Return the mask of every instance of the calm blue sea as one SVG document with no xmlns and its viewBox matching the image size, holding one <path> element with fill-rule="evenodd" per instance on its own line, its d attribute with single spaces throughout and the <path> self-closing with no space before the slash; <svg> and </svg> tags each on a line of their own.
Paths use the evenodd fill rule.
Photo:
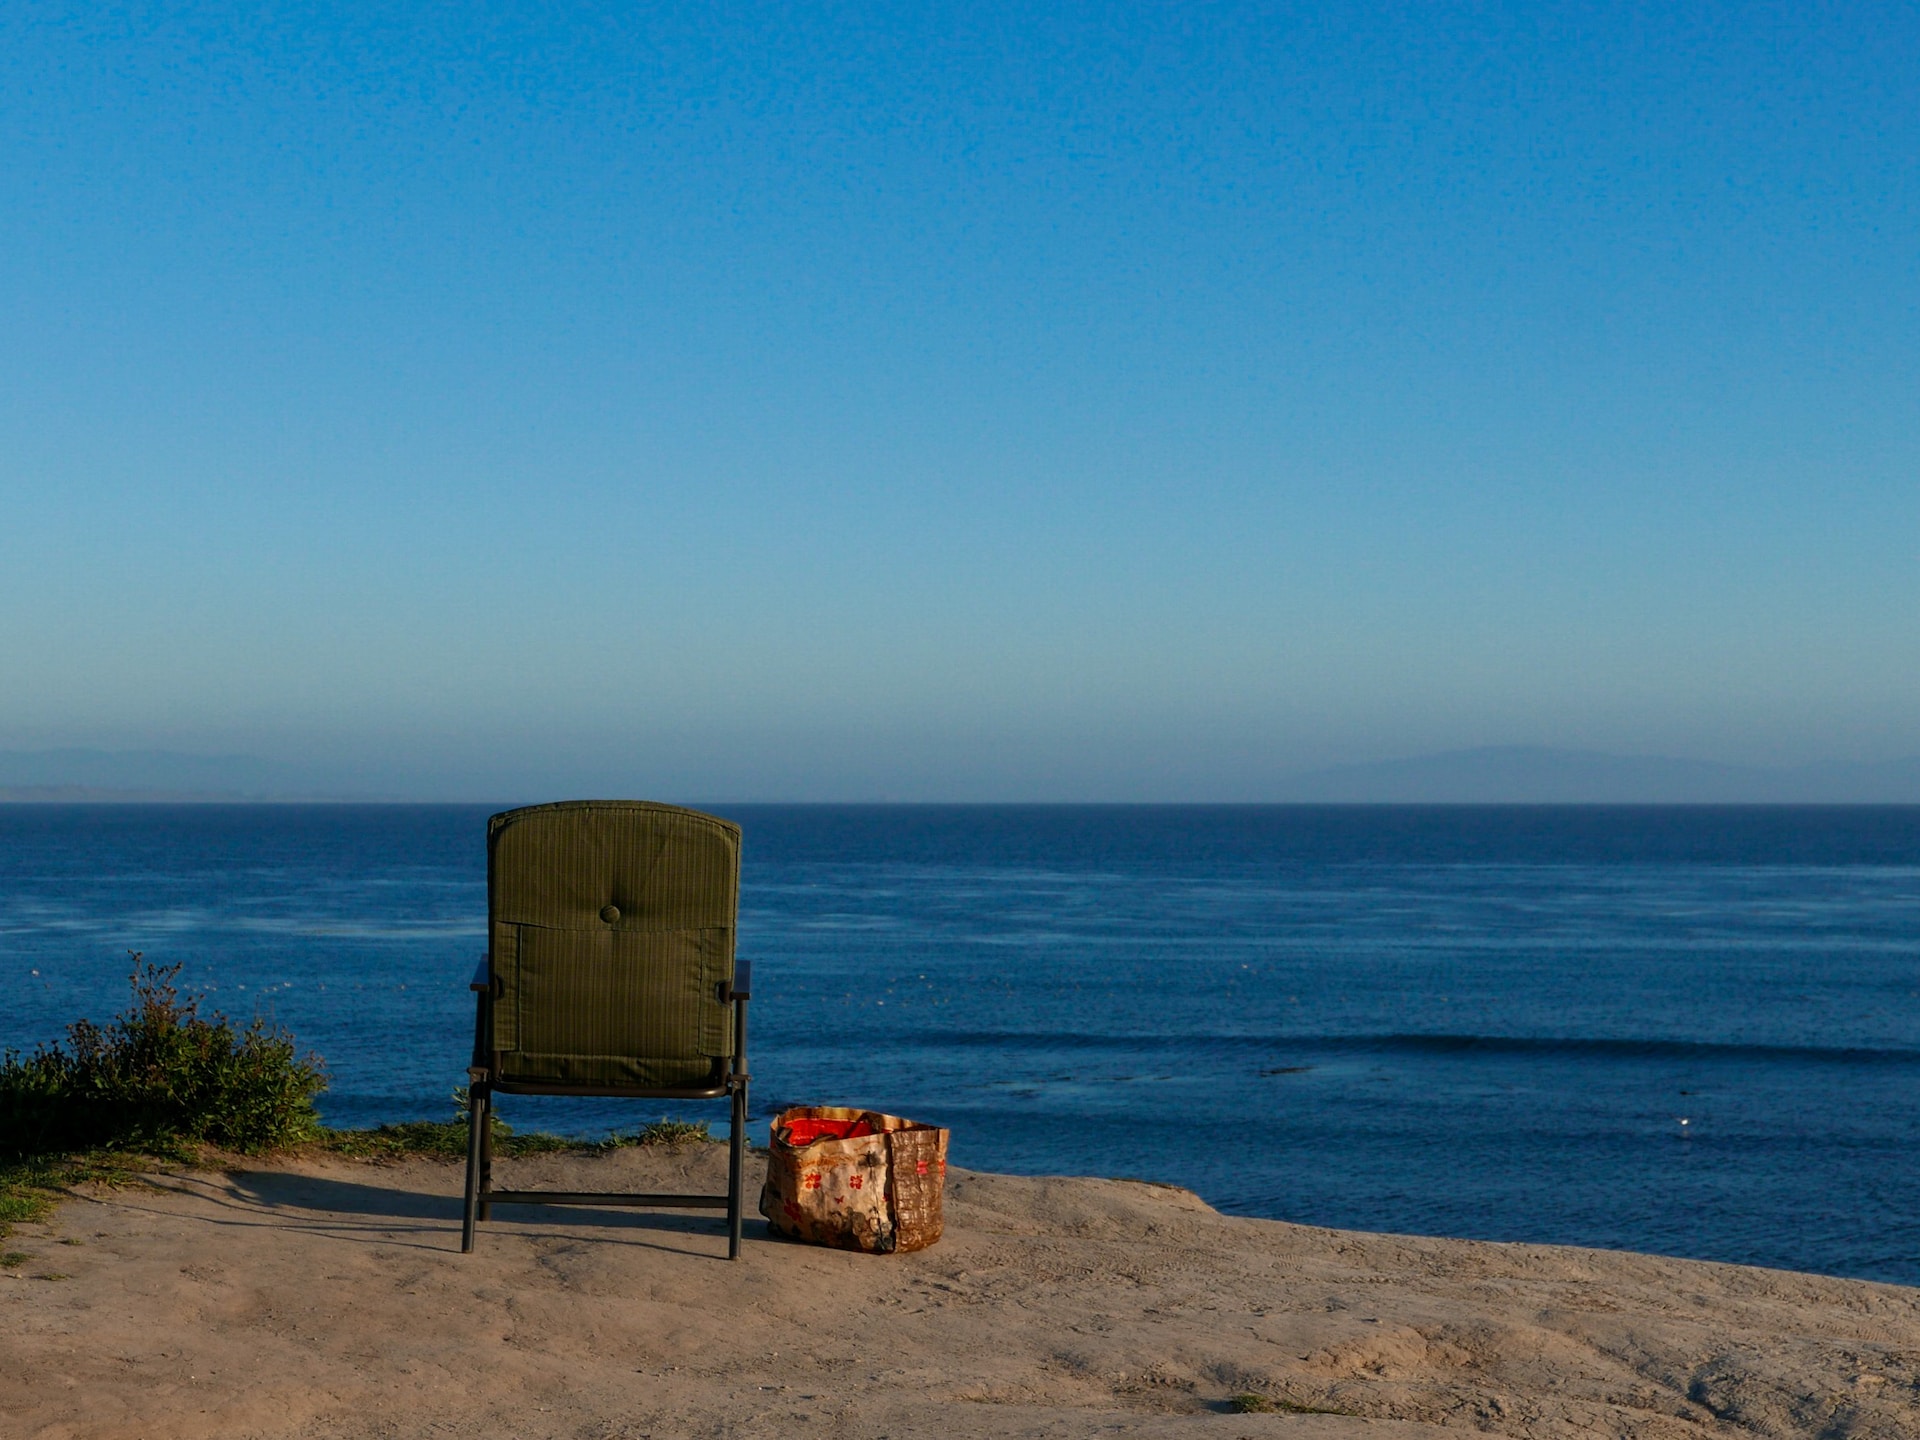
<svg viewBox="0 0 1920 1440">
<path fill-rule="evenodd" d="M 742 951 L 758 961 L 753 1023 L 756 1118 L 802 1100 L 877 1106 L 952 1126 L 955 1163 L 1009 1171 L 1125 1175 L 1187 1184 L 1224 1210 L 1333 1226 L 1610 1246 L 1920 1284 L 1920 808 L 1308 807 L 716 807 L 745 827 Z M 322 1108 L 339 1125 L 448 1114 L 470 1044 L 469 974 L 484 945 L 484 807 L 0 807 L 0 1045 L 26 1048 L 121 1007 L 129 948 L 183 967 L 183 981 L 235 1017 L 268 1016 L 324 1057 L 333 1081 Z M 604 1103 L 508 1101 L 507 1119 L 586 1133 L 655 1116 Z"/>
</svg>

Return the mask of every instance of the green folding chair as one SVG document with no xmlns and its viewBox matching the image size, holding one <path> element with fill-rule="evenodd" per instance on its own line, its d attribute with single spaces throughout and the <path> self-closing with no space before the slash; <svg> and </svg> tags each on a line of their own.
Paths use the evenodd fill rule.
<svg viewBox="0 0 1920 1440">
<path fill-rule="evenodd" d="M 488 834 L 489 953 L 473 979 L 477 1000 L 462 1251 L 473 1250 L 476 1221 L 488 1220 L 495 1203 L 726 1209 L 730 1260 L 740 1254 L 747 1107 L 746 1020 L 751 965 L 735 958 L 741 830 L 730 822 L 687 809 L 645 802 L 583 801 L 526 807 L 491 816 Z M 491 1112 L 499 1094 L 575 1095 L 731 1102 L 730 1171 L 726 1195 L 495 1190 L 491 1185 Z"/>
</svg>

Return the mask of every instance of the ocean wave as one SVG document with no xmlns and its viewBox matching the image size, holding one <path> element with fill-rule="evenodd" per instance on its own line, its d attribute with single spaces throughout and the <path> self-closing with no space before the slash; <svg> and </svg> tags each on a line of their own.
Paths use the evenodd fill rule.
<svg viewBox="0 0 1920 1440">
<path fill-rule="evenodd" d="M 1212 1048 L 1292 1055 L 1311 1053 L 1341 1056 L 1361 1054 L 1567 1056 L 1586 1058 L 1659 1059 L 1706 1061 L 1742 1060 L 1860 1065 L 1920 1065 L 1920 1048 L 1800 1045 L 1762 1042 L 1712 1042 L 1643 1037 L 1551 1037 L 1446 1033 L 1310 1034 L 1228 1034 L 1192 1033 L 1177 1035 L 1058 1033 L 1042 1031 L 929 1032 L 913 1042 L 922 1047 L 991 1048 L 1123 1049 L 1163 1052 Z"/>
</svg>

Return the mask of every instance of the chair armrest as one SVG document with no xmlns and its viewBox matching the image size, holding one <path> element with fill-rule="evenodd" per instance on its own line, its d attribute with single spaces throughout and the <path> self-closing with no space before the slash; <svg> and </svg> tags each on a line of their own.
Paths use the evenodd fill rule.
<svg viewBox="0 0 1920 1440">
<path fill-rule="evenodd" d="M 723 1002 L 748 1001 L 751 997 L 752 961 L 736 959 L 733 979 L 723 984 L 721 998 Z"/>
<path fill-rule="evenodd" d="M 490 988 L 490 957 L 483 956 L 479 962 L 470 984 L 470 990 L 478 992 L 484 992 Z"/>
</svg>

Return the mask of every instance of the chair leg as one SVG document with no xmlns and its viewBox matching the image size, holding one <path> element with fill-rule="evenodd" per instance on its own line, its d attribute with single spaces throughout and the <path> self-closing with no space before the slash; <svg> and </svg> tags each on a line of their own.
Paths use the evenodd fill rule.
<svg viewBox="0 0 1920 1440">
<path fill-rule="evenodd" d="M 469 1136 L 462 1233 L 462 1253 L 471 1253 L 474 1248 L 476 1219 L 484 1187 L 483 1136 L 488 1127 L 487 1098 L 484 1088 L 475 1087 L 469 1093 Z"/>
<path fill-rule="evenodd" d="M 479 1126 L 480 1166 L 480 1184 L 478 1214 L 482 1222 L 491 1221 L 492 1169 L 493 1154 L 492 1107 L 491 1093 L 488 1089 L 482 1095 Z"/>
<path fill-rule="evenodd" d="M 729 1231 L 728 1259 L 738 1259 L 741 1249 L 743 1218 L 743 1174 L 746 1145 L 747 1096 L 746 1085 L 744 1081 L 734 1090 L 732 1101 L 728 1219 Z"/>
</svg>

